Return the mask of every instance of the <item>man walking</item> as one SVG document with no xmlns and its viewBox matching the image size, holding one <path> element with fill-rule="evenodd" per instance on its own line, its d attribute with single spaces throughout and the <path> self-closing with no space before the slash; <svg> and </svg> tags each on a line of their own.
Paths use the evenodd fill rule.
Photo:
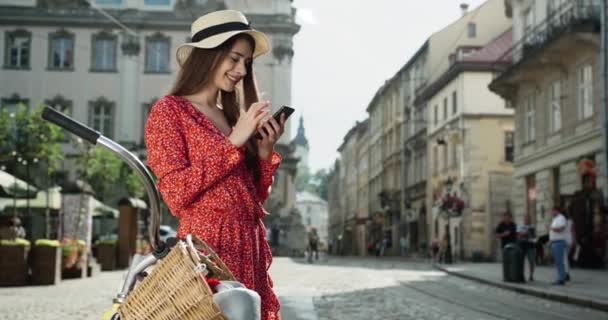
<svg viewBox="0 0 608 320">
<path fill-rule="evenodd" d="M 551 245 L 551 249 L 553 257 L 557 270 L 557 280 L 552 284 L 557 285 L 564 285 L 566 277 L 565 264 L 564 257 L 567 245 L 566 241 L 567 239 L 566 231 L 567 223 L 566 219 L 558 206 L 554 206 L 552 211 L 553 219 L 550 228 L 549 238 Z"/>
</svg>

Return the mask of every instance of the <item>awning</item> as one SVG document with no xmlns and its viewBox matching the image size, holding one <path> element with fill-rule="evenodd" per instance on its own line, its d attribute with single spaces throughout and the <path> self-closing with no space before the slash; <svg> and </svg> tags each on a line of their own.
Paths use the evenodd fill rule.
<svg viewBox="0 0 608 320">
<path fill-rule="evenodd" d="M 90 206 L 92 210 L 92 215 L 93 217 L 98 216 L 106 216 L 110 215 L 116 218 L 119 216 L 119 211 L 116 209 L 109 206 L 105 204 L 93 197 L 90 197 Z"/>
<path fill-rule="evenodd" d="M 50 209 L 59 210 L 61 207 L 61 187 L 56 186 L 48 189 L 48 205 Z M 16 200 L 10 197 L 0 197 L 0 210 L 4 210 L 5 207 L 11 207 L 15 204 L 17 208 L 26 208 L 28 205 L 28 200 L 20 198 Z M 46 190 L 41 190 L 36 193 L 36 197 L 29 199 L 29 208 L 47 208 L 47 194 Z"/>
<path fill-rule="evenodd" d="M 7 172 L 0 170 L 0 197 L 11 197 L 11 198 L 15 196 L 19 198 L 27 198 L 28 183 L 12 175 Z M 30 197 L 35 197 L 36 193 L 39 190 L 31 184 L 29 184 Z"/>
</svg>

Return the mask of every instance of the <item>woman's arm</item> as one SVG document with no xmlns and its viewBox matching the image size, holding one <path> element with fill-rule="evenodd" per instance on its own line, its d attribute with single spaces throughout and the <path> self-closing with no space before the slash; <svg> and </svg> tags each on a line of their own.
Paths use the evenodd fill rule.
<svg viewBox="0 0 608 320">
<path fill-rule="evenodd" d="M 257 195 L 259 202 L 264 203 L 268 197 L 270 192 L 270 188 L 273 182 L 273 178 L 276 171 L 281 163 L 282 159 L 278 152 L 274 151 L 273 152 L 269 160 L 259 159 L 259 165 L 261 170 L 260 179 L 256 185 L 257 191 Z"/>
<path fill-rule="evenodd" d="M 214 152 L 204 156 L 202 161 L 195 163 L 189 159 L 184 132 L 177 122 L 178 117 L 171 102 L 161 100 L 154 107 L 151 112 L 146 125 L 145 134 L 147 150 L 148 163 L 158 178 L 158 188 L 164 199 L 174 215 L 178 217 L 181 210 L 190 205 L 205 191 L 230 173 L 238 164 L 244 160 L 244 150 L 229 143 L 218 144 Z"/>
</svg>

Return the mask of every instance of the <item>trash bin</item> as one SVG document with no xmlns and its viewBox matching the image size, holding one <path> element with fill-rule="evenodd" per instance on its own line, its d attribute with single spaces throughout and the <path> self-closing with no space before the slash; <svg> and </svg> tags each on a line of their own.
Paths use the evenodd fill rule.
<svg viewBox="0 0 608 320">
<path fill-rule="evenodd" d="M 503 280 L 506 282 L 525 282 L 524 273 L 524 259 L 523 252 L 519 246 L 515 243 L 511 243 L 506 245 L 503 249 Z"/>
</svg>

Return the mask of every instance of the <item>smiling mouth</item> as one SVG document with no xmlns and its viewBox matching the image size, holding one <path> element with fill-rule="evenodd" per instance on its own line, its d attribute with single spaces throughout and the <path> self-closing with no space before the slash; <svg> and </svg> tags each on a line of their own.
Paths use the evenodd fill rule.
<svg viewBox="0 0 608 320">
<path fill-rule="evenodd" d="M 237 78 L 236 78 L 229 75 L 226 75 L 226 76 L 229 80 L 235 84 L 241 79 Z"/>
</svg>

